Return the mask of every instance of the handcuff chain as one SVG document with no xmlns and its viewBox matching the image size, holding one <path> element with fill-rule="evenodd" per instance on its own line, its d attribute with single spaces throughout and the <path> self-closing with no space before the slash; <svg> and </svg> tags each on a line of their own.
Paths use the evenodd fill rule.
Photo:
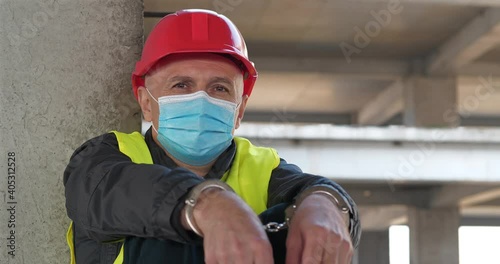
<svg viewBox="0 0 500 264">
<path fill-rule="evenodd" d="M 278 232 L 282 230 L 284 230 L 288 228 L 288 226 L 287 222 L 280 223 L 276 222 L 270 222 L 264 225 L 263 224 L 263 229 L 264 227 L 265 231 L 272 233 Z"/>
</svg>

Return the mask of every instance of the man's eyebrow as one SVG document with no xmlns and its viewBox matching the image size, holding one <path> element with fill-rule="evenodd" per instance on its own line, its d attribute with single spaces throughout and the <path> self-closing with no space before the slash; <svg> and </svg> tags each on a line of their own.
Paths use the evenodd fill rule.
<svg viewBox="0 0 500 264">
<path fill-rule="evenodd" d="M 210 84 L 219 82 L 220 83 L 224 83 L 231 86 L 234 86 L 234 82 L 232 82 L 229 78 L 223 77 L 214 77 L 212 78 L 211 78 L 209 82 Z"/>
<path fill-rule="evenodd" d="M 174 82 L 185 82 L 194 83 L 194 79 L 188 76 L 183 76 L 175 75 L 177 76 L 173 76 L 167 79 L 167 82 L 171 83 Z"/>
</svg>

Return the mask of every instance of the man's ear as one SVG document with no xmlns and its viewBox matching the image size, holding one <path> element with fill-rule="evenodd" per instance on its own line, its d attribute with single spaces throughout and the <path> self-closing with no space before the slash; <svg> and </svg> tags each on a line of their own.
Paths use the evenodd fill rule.
<svg viewBox="0 0 500 264">
<path fill-rule="evenodd" d="M 248 99 L 248 95 L 243 95 L 242 98 L 241 105 L 240 103 L 239 109 L 237 115 L 237 119 L 235 125 L 235 129 L 238 129 L 241 123 L 242 118 L 243 118 L 246 107 L 246 106 Z"/>
<path fill-rule="evenodd" d="M 151 102 L 152 100 L 148 92 L 145 87 L 142 86 L 138 88 L 138 101 L 141 108 L 143 114 L 144 120 L 150 122 L 152 121 L 152 117 Z"/>
</svg>

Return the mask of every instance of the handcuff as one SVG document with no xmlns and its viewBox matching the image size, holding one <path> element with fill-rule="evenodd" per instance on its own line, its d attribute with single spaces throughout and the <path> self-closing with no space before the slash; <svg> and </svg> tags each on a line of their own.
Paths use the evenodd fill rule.
<svg viewBox="0 0 500 264">
<path fill-rule="evenodd" d="M 296 210 L 298 206 L 302 203 L 304 199 L 313 194 L 318 194 L 326 197 L 336 205 L 340 212 L 345 224 L 349 229 L 350 221 L 350 214 L 351 208 L 349 204 L 346 200 L 338 191 L 331 187 L 326 185 L 317 185 L 308 188 L 301 192 L 292 205 L 288 206 L 285 210 L 285 218 L 288 225 L 289 225 Z"/>
<path fill-rule="evenodd" d="M 212 179 L 210 180 L 206 180 L 194 187 L 189 193 L 185 201 L 185 217 L 187 224 L 193 232 L 197 234 L 198 236 L 203 237 L 203 235 L 201 231 L 196 223 L 194 219 L 194 209 L 201 194 L 205 190 L 211 188 L 217 188 L 222 190 L 229 191 L 234 193 L 234 190 L 230 186 L 223 182 L 219 180 Z"/>
<path fill-rule="evenodd" d="M 287 229 L 290 225 L 294 214 L 299 205 L 310 195 L 315 194 L 323 195 L 333 202 L 337 206 L 348 229 L 350 226 L 350 206 L 343 196 L 337 191 L 329 186 L 323 185 L 316 185 L 308 188 L 299 194 L 294 203 L 289 206 L 285 209 L 285 221 L 281 223 L 275 222 L 270 222 L 264 225 L 263 228 L 266 232 L 272 233 Z M 195 221 L 193 213 L 198 200 L 202 192 L 210 188 L 216 188 L 222 190 L 233 192 L 235 191 L 227 184 L 219 180 L 213 180 L 207 180 L 194 187 L 189 193 L 185 201 L 185 217 L 187 224 L 194 233 L 201 237 L 204 237 L 202 233 Z"/>
<path fill-rule="evenodd" d="M 330 200 L 336 205 L 340 212 L 346 226 L 349 230 L 350 224 L 350 213 L 351 209 L 348 203 L 343 196 L 334 189 L 329 186 L 325 185 L 316 185 L 308 188 L 299 194 L 294 203 L 289 206 L 285 209 L 285 222 L 281 223 L 275 222 L 271 222 L 263 226 L 267 232 L 278 232 L 282 230 L 287 229 L 290 225 L 292 219 L 298 206 L 302 203 L 304 199 L 313 194 L 317 194 L 322 195 L 326 197 Z"/>
</svg>

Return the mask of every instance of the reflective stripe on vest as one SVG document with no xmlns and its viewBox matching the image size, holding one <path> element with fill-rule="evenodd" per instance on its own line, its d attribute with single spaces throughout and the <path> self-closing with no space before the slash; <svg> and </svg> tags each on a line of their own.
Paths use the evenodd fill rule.
<svg viewBox="0 0 500 264">
<path fill-rule="evenodd" d="M 221 180 L 225 182 L 233 188 L 236 193 L 251 207 L 256 214 L 260 214 L 267 209 L 267 198 L 269 181 L 271 176 L 272 170 L 279 165 L 280 159 L 276 151 L 272 148 L 258 147 L 251 144 L 251 142 L 246 139 L 235 136 L 234 140 L 236 144 L 236 153 L 233 161 L 230 170 L 224 174 Z M 151 154 L 143 136 L 139 132 L 134 132 L 130 134 L 112 131 L 116 136 L 120 151 L 129 157 L 134 163 L 149 164 L 153 164 Z M 113 264 L 122 264 L 124 256 L 124 246 L 122 246 L 119 254 Z M 74 259 L 74 253 L 71 249 L 72 259 Z M 73 230 L 69 228 L 68 235 Z"/>
<path fill-rule="evenodd" d="M 68 246 L 69 246 L 70 254 L 70 264 L 76 264 L 75 255 L 74 245 L 73 228 L 73 222 L 71 222 L 66 234 L 66 238 Z"/>
</svg>

